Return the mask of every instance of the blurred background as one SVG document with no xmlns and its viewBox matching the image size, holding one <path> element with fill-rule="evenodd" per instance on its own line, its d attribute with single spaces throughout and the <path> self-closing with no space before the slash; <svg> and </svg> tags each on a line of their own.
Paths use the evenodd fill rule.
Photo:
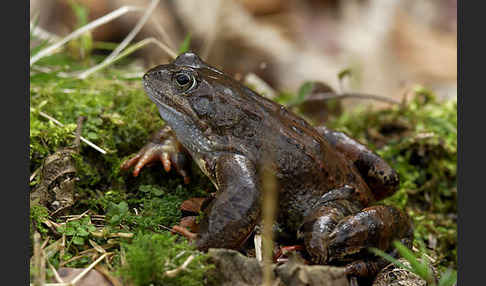
<svg viewBox="0 0 486 286">
<path fill-rule="evenodd" d="M 417 83 L 434 91 L 440 99 L 457 97 L 457 0 L 345 0 L 185 0 L 181 1 L 161 0 L 151 17 L 134 41 L 138 41 L 148 37 L 155 37 L 177 51 L 187 35 L 191 34 L 191 50 L 197 52 L 208 62 L 239 78 L 251 73 L 256 74 L 274 89 L 295 91 L 304 81 L 315 80 L 329 84 L 333 89 L 373 94 L 401 99 L 406 90 Z M 37 17 L 39 27 L 52 34 L 62 37 L 74 31 L 78 22 L 72 8 L 72 0 L 30 0 L 30 18 Z M 143 13 L 131 12 L 94 30 L 92 34 L 95 41 L 120 42 L 132 30 Z M 88 9 L 88 21 L 96 19 L 124 5 L 149 6 L 150 0 L 75 0 Z M 156 46 L 147 46 L 134 55 L 144 60 L 140 61 L 145 68 L 170 61 L 170 57 Z M 344 87 L 339 83 L 338 73 L 349 68 L 352 74 Z M 162 40 L 160 25 L 167 32 L 169 40 Z"/>
</svg>

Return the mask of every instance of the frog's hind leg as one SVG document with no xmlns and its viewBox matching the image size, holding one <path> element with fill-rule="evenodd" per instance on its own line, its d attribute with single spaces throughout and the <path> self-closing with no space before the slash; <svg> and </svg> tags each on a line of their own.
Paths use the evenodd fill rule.
<svg viewBox="0 0 486 286">
<path fill-rule="evenodd" d="M 303 236 L 306 249 L 314 263 L 330 263 L 348 261 L 352 256 L 366 254 L 368 247 L 374 247 L 386 251 L 390 249 L 392 240 L 407 238 L 411 241 L 413 233 L 409 218 L 399 210 L 391 206 L 377 205 L 360 210 L 361 206 L 354 200 L 341 198 L 334 200 L 329 200 L 318 204 L 305 219 L 300 231 Z M 368 262 L 357 262 L 349 267 L 349 272 L 358 275 L 374 275 L 382 262 L 378 260 L 372 260 Z M 331 192 L 342 192 L 342 190 L 332 190 Z"/>
<path fill-rule="evenodd" d="M 350 160 L 353 162 L 372 191 L 377 201 L 392 195 L 397 190 L 399 183 L 399 178 L 397 173 L 379 156 L 362 144 L 341 132 L 331 130 L 324 126 L 318 126 L 316 129 L 320 135 L 324 137 L 327 141 Z"/>
</svg>

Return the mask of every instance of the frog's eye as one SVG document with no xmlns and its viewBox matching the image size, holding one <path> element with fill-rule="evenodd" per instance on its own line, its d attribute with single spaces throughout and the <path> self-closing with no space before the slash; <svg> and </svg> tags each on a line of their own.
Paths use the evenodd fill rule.
<svg viewBox="0 0 486 286">
<path fill-rule="evenodd" d="M 184 90 L 185 91 L 187 91 L 193 88 L 196 84 L 196 80 L 193 75 L 183 72 L 182 72 L 175 75 L 175 80 L 178 86 Z"/>
</svg>

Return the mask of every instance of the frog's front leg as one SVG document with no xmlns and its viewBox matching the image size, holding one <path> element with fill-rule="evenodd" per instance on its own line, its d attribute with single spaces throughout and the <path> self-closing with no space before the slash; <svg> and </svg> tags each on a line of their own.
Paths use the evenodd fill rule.
<svg viewBox="0 0 486 286">
<path fill-rule="evenodd" d="M 154 162 L 159 161 L 163 164 L 165 171 L 169 172 L 173 166 L 179 174 L 183 177 L 186 184 L 189 183 L 189 178 L 187 170 L 189 159 L 188 153 L 184 148 L 177 140 L 172 130 L 169 126 L 165 126 L 165 127 L 154 133 L 147 144 L 134 156 L 124 162 L 121 166 L 122 169 L 127 170 L 134 165 L 133 174 L 136 177 L 144 166 Z"/>
<path fill-rule="evenodd" d="M 324 126 L 318 126 L 316 129 L 320 135 L 324 137 L 335 148 L 353 162 L 372 191 L 377 201 L 381 200 L 393 194 L 398 189 L 399 183 L 399 178 L 397 173 L 389 166 L 387 162 L 365 146 L 352 138 L 341 132 L 331 130 Z"/>
<path fill-rule="evenodd" d="M 218 158 L 214 168 L 215 184 L 218 190 L 216 197 L 211 202 L 204 212 L 197 236 L 196 243 L 197 248 L 201 250 L 206 250 L 213 247 L 237 249 L 242 245 L 254 228 L 260 216 L 260 182 L 254 164 L 242 155 L 232 154 L 227 154 Z"/>
</svg>

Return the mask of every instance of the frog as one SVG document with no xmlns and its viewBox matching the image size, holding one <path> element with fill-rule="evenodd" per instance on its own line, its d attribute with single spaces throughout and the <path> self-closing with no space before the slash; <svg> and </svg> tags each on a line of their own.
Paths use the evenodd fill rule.
<svg viewBox="0 0 486 286">
<path fill-rule="evenodd" d="M 192 241 L 199 250 L 206 251 L 210 248 L 240 249 L 262 218 L 262 174 L 270 172 L 276 180 L 276 222 L 283 231 L 301 240 L 312 263 L 344 265 L 349 276 L 364 277 L 375 275 L 383 266 L 383 260 L 369 254 L 368 249 L 374 247 L 393 254 L 392 241 L 399 240 L 410 248 L 413 238 L 413 227 L 406 213 L 396 207 L 376 203 L 395 193 L 399 186 L 399 176 L 387 162 L 367 147 L 346 134 L 323 126 L 313 126 L 304 119 L 284 106 L 258 94 L 221 70 L 206 63 L 195 52 L 184 52 L 170 63 L 157 66 L 147 71 L 142 80 L 145 92 L 156 105 L 161 117 L 166 124 L 161 130 L 157 131 L 141 150 L 122 164 L 121 168 L 127 170 L 133 167 L 133 175 L 137 176 L 144 166 L 160 161 L 166 171 L 174 169 L 189 183 L 188 168 L 192 159 L 215 186 L 216 192 L 205 207 Z"/>
</svg>

